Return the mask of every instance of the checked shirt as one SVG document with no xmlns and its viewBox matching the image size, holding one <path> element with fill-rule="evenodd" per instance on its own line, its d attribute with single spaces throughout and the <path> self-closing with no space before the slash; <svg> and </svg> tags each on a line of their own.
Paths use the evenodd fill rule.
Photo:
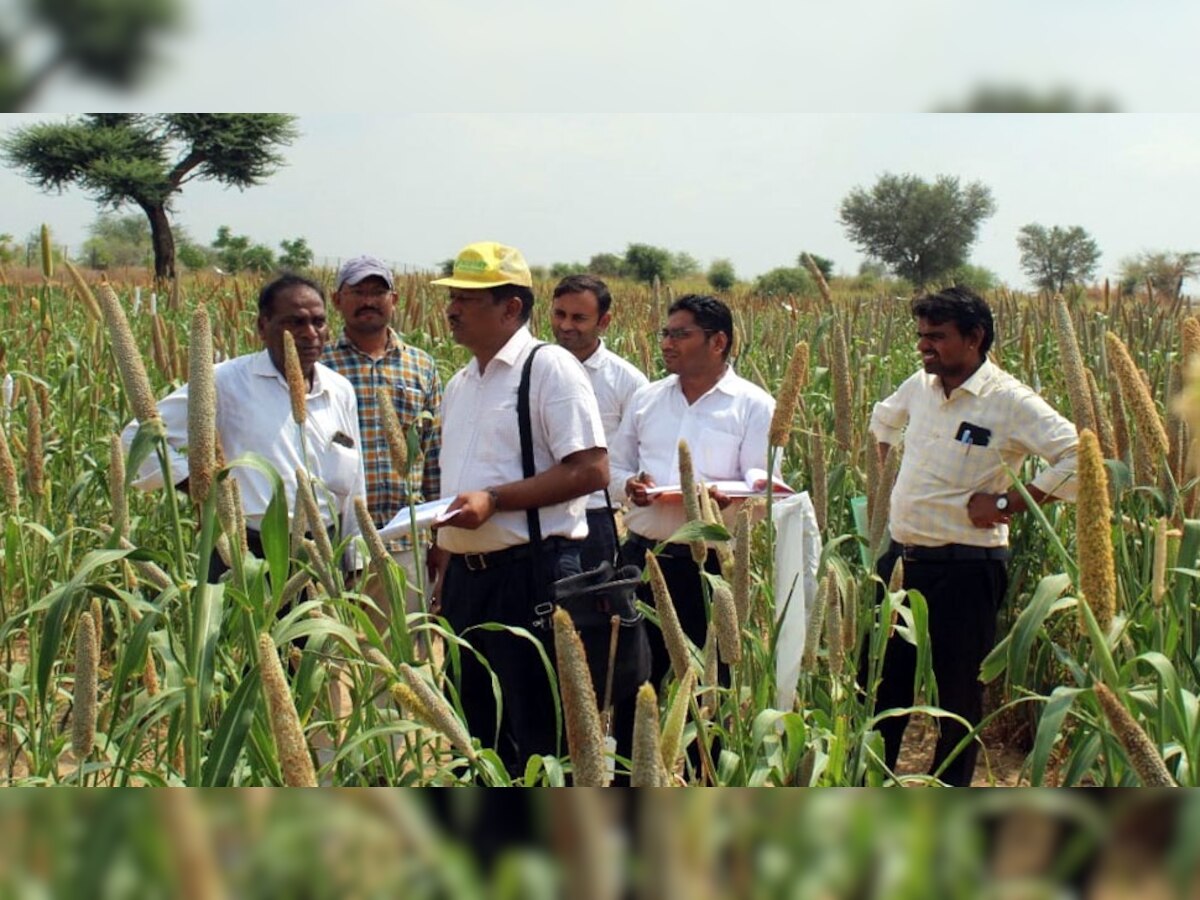
<svg viewBox="0 0 1200 900">
<path fill-rule="evenodd" d="M 383 356 L 376 360 L 356 348 L 343 331 L 336 342 L 326 347 L 322 361 L 350 381 L 357 395 L 368 508 L 377 527 L 383 526 L 410 503 L 410 484 L 418 490 L 412 501 L 417 503 L 440 496 L 440 465 L 442 388 L 434 361 L 428 353 L 404 343 L 393 329 L 389 329 L 388 344 Z M 419 451 L 415 459 L 410 457 L 408 478 L 402 477 L 393 468 L 378 406 L 377 393 L 381 388 L 389 395 L 405 434 L 416 422 Z M 411 547 L 410 536 L 405 535 L 389 547 L 393 552 Z M 432 417 L 422 419 L 426 411 Z"/>
</svg>

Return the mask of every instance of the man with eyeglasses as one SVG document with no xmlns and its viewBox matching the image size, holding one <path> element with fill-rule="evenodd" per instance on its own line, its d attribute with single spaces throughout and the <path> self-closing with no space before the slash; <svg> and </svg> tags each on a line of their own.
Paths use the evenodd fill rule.
<svg viewBox="0 0 1200 900">
<path fill-rule="evenodd" d="M 632 505 L 624 519 L 629 533 L 622 547 L 622 563 L 644 566 L 645 552 L 670 539 L 685 522 L 684 506 L 675 499 L 646 495 L 651 486 L 679 484 L 678 444 L 685 439 L 691 451 L 697 482 L 744 479 L 752 468 L 767 470 L 768 431 L 775 400 L 763 389 L 738 376 L 728 362 L 734 338 L 732 315 L 726 304 L 711 296 L 685 295 L 671 304 L 660 338 L 663 361 L 669 375 L 638 390 L 611 445 L 611 491 L 627 496 Z M 686 636 L 699 647 L 705 643 L 708 619 L 699 569 L 687 544 L 669 543 L 657 556 Z M 661 634 L 651 628 L 652 676 L 656 685 L 671 666 Z M 728 524 L 732 524 L 735 503 L 725 495 L 710 489 Z M 704 569 L 714 573 L 720 571 L 714 550 L 708 552 Z"/>
<path fill-rule="evenodd" d="M 338 270 L 332 299 L 345 324 L 341 336 L 325 349 L 323 362 L 349 380 L 357 396 L 368 507 L 377 529 L 413 503 L 440 497 L 441 384 L 434 360 L 428 353 L 405 343 L 390 325 L 396 301 L 393 276 L 390 267 L 373 256 L 360 256 L 347 260 Z M 406 472 L 396 472 L 388 448 L 379 404 L 384 397 L 392 404 L 405 434 L 416 427 L 418 452 Z M 422 608 L 411 536 L 405 534 L 388 547 L 405 572 L 409 587 L 405 610 L 412 613 Z M 363 588 L 381 608 L 382 618 L 376 617 L 377 627 L 386 628 L 390 613 L 387 591 L 379 579 L 371 579 Z"/>
<path fill-rule="evenodd" d="M 646 376 L 636 367 L 607 348 L 602 338 L 612 319 L 610 291 L 604 281 L 592 275 L 578 274 L 564 277 L 554 289 L 551 310 L 551 326 L 557 344 L 570 351 L 583 365 L 595 391 L 606 439 L 612 441 L 634 393 L 649 382 Z M 604 561 L 613 562 L 616 557 L 618 539 L 606 489 L 590 495 L 587 505 L 588 536 L 582 548 L 582 569 L 594 569 Z M 624 496 L 617 495 L 618 504 Z"/>
</svg>

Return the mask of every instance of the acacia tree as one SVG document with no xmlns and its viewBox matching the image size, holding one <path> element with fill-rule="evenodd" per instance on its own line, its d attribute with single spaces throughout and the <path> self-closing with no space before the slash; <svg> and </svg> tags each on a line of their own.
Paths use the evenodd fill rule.
<svg viewBox="0 0 1200 900">
<path fill-rule="evenodd" d="M 996 211 L 989 187 L 976 181 L 962 187 L 957 177 L 941 175 L 931 184 L 916 176 L 885 173 L 870 190 L 857 187 L 842 201 L 839 216 L 851 240 L 869 255 L 884 262 L 892 271 L 920 288 L 966 263 L 969 250 L 976 240 L 980 224 Z"/>
<path fill-rule="evenodd" d="M 1061 292 L 1067 284 L 1082 282 L 1092 277 L 1097 268 L 1101 252 L 1095 240 L 1080 226 L 1065 228 L 1054 226 L 1049 229 L 1035 223 L 1021 227 L 1017 238 L 1021 268 L 1038 288 L 1052 292 Z"/>
<path fill-rule="evenodd" d="M 201 178 L 244 189 L 262 182 L 284 163 L 279 148 L 291 143 L 297 135 L 294 116 L 279 114 L 93 114 L 63 123 L 39 123 L 20 129 L 0 143 L 0 155 L 42 190 L 63 190 L 72 184 L 80 187 L 102 206 L 117 209 L 130 202 L 140 208 L 150 223 L 156 277 L 163 280 L 175 277 L 175 243 L 168 216 L 172 199 L 187 182 Z"/>
</svg>

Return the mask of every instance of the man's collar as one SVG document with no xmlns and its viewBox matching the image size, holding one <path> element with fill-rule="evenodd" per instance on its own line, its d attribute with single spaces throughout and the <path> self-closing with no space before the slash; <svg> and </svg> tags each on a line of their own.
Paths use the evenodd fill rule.
<svg viewBox="0 0 1200 900">
<path fill-rule="evenodd" d="M 252 373 L 259 376 L 278 379 L 286 385 L 287 381 L 286 376 L 276 368 L 270 357 L 269 351 L 264 349 L 252 355 L 250 366 Z M 306 396 L 316 396 L 324 392 L 325 388 L 322 382 L 321 373 L 324 366 L 318 362 L 314 364 L 312 386 Z"/>
<path fill-rule="evenodd" d="M 527 325 L 522 325 L 517 330 L 494 356 L 491 362 L 500 361 L 509 366 L 513 366 L 527 347 L 535 341 Z"/>
<path fill-rule="evenodd" d="M 959 387 L 962 389 L 979 397 L 994 379 L 998 369 L 986 356 L 980 367 Z"/>
<path fill-rule="evenodd" d="M 511 368 L 530 344 L 535 343 L 533 334 L 531 334 L 527 323 L 516 330 L 496 353 L 488 363 L 486 367 L 491 368 L 493 363 L 498 361 Z M 473 357 L 467 365 L 470 372 L 477 378 L 481 378 L 482 374 L 479 370 L 479 358 Z"/>
<path fill-rule="evenodd" d="M 971 376 L 954 390 L 961 390 L 976 396 L 981 396 L 994 379 L 1000 369 L 986 357 L 982 363 Z M 931 387 L 944 395 L 944 390 L 939 376 L 933 375 L 929 377 Z"/>
<path fill-rule="evenodd" d="M 595 350 L 582 363 L 586 368 L 593 369 L 599 368 L 603 363 L 606 352 L 606 348 L 603 339 L 601 338 Z"/>
<path fill-rule="evenodd" d="M 389 326 L 387 330 L 388 335 L 384 353 L 389 353 L 399 349 L 403 346 L 403 342 L 399 335 L 394 329 Z M 361 354 L 364 353 L 349 337 L 344 328 L 334 346 L 339 349 L 348 349 Z"/>
<path fill-rule="evenodd" d="M 717 382 L 701 396 L 707 396 L 716 390 L 731 396 L 735 396 L 737 392 L 736 382 L 738 378 L 731 364 L 726 363 L 724 372 Z M 682 392 L 682 386 L 680 378 L 676 373 L 667 377 L 674 379 L 674 389 Z"/>
</svg>

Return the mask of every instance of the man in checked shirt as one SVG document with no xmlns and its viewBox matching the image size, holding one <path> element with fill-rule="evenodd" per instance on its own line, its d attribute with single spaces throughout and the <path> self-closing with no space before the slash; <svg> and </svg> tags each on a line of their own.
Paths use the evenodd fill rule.
<svg viewBox="0 0 1200 900">
<path fill-rule="evenodd" d="M 322 361 L 350 381 L 357 395 L 368 508 L 377 528 L 383 526 L 412 500 L 417 503 L 440 496 L 441 384 L 434 361 L 427 352 L 405 344 L 390 324 L 396 300 L 391 268 L 375 257 L 359 256 L 346 261 L 339 270 L 332 299 L 345 324 L 340 338 L 326 348 Z M 415 423 L 419 436 L 419 456 L 409 460 L 410 472 L 398 473 L 393 468 L 378 407 L 378 391 L 389 396 L 406 435 Z M 404 568 L 409 588 L 406 606 L 409 613 L 422 609 L 411 537 L 406 534 L 389 546 L 394 558 Z M 388 616 L 387 595 L 381 584 L 368 585 L 366 590 Z"/>
<path fill-rule="evenodd" d="M 986 358 L 994 336 L 992 313 L 984 300 L 968 289 L 955 287 L 914 299 L 912 309 L 923 370 L 910 377 L 889 397 L 875 405 L 870 423 L 882 457 L 904 436 L 904 454 L 890 501 L 890 546 L 877 563 L 877 573 L 886 584 L 897 559 L 903 559 L 905 589 L 920 591 L 928 603 L 928 626 L 939 706 L 975 725 L 982 717 L 981 663 L 995 643 L 996 614 L 1007 589 L 1008 526 L 1011 516 L 1026 511 L 1024 495 L 1013 487 L 1006 469 L 1018 474 L 1027 456 L 1039 456 L 1048 463 L 1024 488 L 1039 505 L 1057 499 L 1073 501 L 1077 493 L 1076 460 L 1078 438 L 1075 426 L 1032 390 Z M 896 634 L 887 645 L 875 707 L 880 710 L 912 706 L 917 649 Z M 946 784 L 970 786 L 979 744 L 972 740 L 938 775 Z M 930 772 L 937 772 L 967 732 L 959 723 L 943 718 Z M 894 770 L 908 716 L 880 720 L 887 765 Z M 866 684 L 867 655 L 864 651 L 860 683 Z"/>
</svg>

